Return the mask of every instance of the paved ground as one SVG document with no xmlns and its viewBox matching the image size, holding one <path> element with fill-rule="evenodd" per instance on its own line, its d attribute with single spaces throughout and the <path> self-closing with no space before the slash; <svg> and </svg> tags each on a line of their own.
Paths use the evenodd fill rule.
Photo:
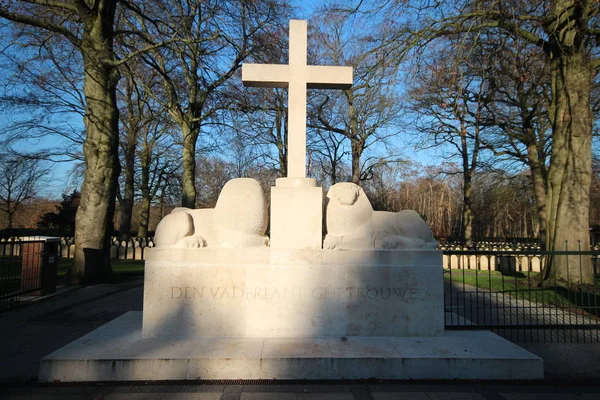
<svg viewBox="0 0 600 400">
<path fill-rule="evenodd" d="M 0 313 L 0 398 L 29 399 L 211 399 L 283 399 L 381 400 L 394 399 L 467 400 L 600 399 L 600 344 L 538 344 L 525 347 L 544 358 L 546 379 L 541 382 L 516 383 L 512 382 L 425 382 L 380 383 L 362 382 L 354 384 L 335 382 L 280 384 L 260 382 L 214 382 L 202 385 L 192 385 L 188 382 L 156 383 L 68 385 L 44 385 L 36 383 L 38 363 L 42 357 L 126 312 L 142 310 L 142 279 L 136 279 L 124 283 L 86 287 L 68 291 L 23 307 Z"/>
<path fill-rule="evenodd" d="M 585 400 L 600 399 L 600 384 L 592 385 L 579 382 L 568 384 L 555 384 L 443 383 L 361 384 L 321 384 L 309 385 L 305 384 L 285 385 L 120 385 L 40 386 L 15 387 L 0 386 L 0 399 L 40 400 L 44 399 L 69 400 L 73 399 L 100 400 L 139 400 L 144 399 L 157 400 L 161 399 L 184 400 L 347 400 L 575 400 Z"/>
</svg>

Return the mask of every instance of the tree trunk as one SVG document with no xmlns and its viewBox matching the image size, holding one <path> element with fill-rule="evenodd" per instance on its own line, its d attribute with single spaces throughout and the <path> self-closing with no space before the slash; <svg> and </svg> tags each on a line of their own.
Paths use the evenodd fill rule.
<svg viewBox="0 0 600 400">
<path fill-rule="evenodd" d="M 141 177 L 140 182 L 141 199 L 139 223 L 138 237 L 147 238 L 148 232 L 150 209 L 150 204 L 151 204 L 149 183 L 150 165 L 150 150 L 146 147 L 140 156 Z"/>
<path fill-rule="evenodd" d="M 147 238 L 148 234 L 149 219 L 150 213 L 150 207 L 151 203 L 149 197 L 145 196 L 142 196 L 140 207 L 140 218 L 138 236 L 142 238 Z"/>
<path fill-rule="evenodd" d="M 195 182 L 196 162 L 195 153 L 196 143 L 198 136 L 198 130 L 186 123 L 182 124 L 183 142 L 183 167 L 182 190 L 182 207 L 195 208 L 196 206 L 196 195 L 197 197 Z"/>
<path fill-rule="evenodd" d="M 286 113 L 278 110 L 276 113 L 276 130 L 277 138 L 279 138 L 277 145 L 278 151 L 278 156 L 280 168 L 280 177 L 287 177 L 287 139 L 288 135 Z"/>
<path fill-rule="evenodd" d="M 472 181 L 475 171 L 475 167 L 477 162 L 478 146 L 474 146 L 472 153 L 472 159 L 469 165 L 469 148 L 467 140 L 467 131 L 465 121 L 460 117 L 461 127 L 460 139 L 461 143 L 461 152 L 463 175 L 463 197 L 462 240 L 465 246 L 470 248 L 472 245 L 472 230 L 473 218 L 471 197 L 472 199 Z"/>
<path fill-rule="evenodd" d="M 360 159 L 363 149 L 363 145 L 360 141 L 358 129 L 358 119 L 354 105 L 353 90 L 345 90 L 344 93 L 345 94 L 349 109 L 349 123 L 346 136 L 351 140 L 351 159 L 352 175 L 351 182 L 359 186 L 360 180 Z"/>
<path fill-rule="evenodd" d="M 546 250 L 546 228 L 547 224 L 546 209 L 546 181 L 538 155 L 538 150 L 535 144 L 529 144 L 527 147 L 527 155 L 534 191 L 536 202 L 536 208 L 538 223 L 538 229 L 540 245 L 542 250 Z M 535 228 L 533 232 L 535 236 Z"/>
<path fill-rule="evenodd" d="M 472 247 L 472 225 L 473 221 L 472 206 L 471 197 L 472 199 L 472 182 L 471 175 L 469 171 L 465 171 L 464 174 L 463 197 L 463 205 L 462 232 L 462 238 L 463 242 L 466 247 Z"/>
<path fill-rule="evenodd" d="M 120 239 L 122 241 L 128 241 L 130 238 L 132 214 L 133 213 L 134 191 L 134 179 L 135 157 L 135 142 L 133 139 L 133 143 L 128 143 L 125 152 L 125 159 L 124 182 L 124 191 L 123 196 L 120 202 L 120 223 L 119 227 Z"/>
<path fill-rule="evenodd" d="M 330 175 L 331 182 L 331 186 L 337 184 L 337 160 L 334 160 L 331 164 L 331 177 Z"/>
<path fill-rule="evenodd" d="M 351 144 L 351 157 L 352 175 L 351 182 L 359 186 L 360 180 L 360 160 L 361 152 L 359 148 L 359 143 L 352 139 Z"/>
<path fill-rule="evenodd" d="M 101 1 L 96 14 L 87 15 L 84 19 L 82 50 L 84 65 L 84 93 L 86 100 L 86 113 L 84 119 L 86 130 L 86 139 L 84 143 L 84 154 L 86 166 L 82 188 L 80 204 L 76 216 L 75 242 L 76 246 L 73 268 L 68 273 L 69 281 L 75 284 L 104 281 L 112 275 L 109 254 L 117 181 L 119 173 L 118 150 L 118 111 L 116 97 L 116 88 L 119 77 L 118 71 L 106 65 L 103 61 L 114 60 L 113 47 L 113 25 L 115 9 L 115 3 L 108 1 Z"/>
<path fill-rule="evenodd" d="M 161 193 L 159 201 L 159 222 L 165 215 L 165 205 L 164 198 L 165 194 L 164 193 L 166 186 L 165 184 L 161 190 Z"/>
<path fill-rule="evenodd" d="M 552 104 L 553 144 L 548 175 L 548 193 L 547 197 L 548 213 L 547 243 L 549 250 L 589 250 L 589 194 L 591 179 L 591 145 L 593 118 L 590 105 L 590 91 L 593 74 L 588 56 L 580 53 L 574 53 L 551 60 L 552 74 Z M 594 280 L 592 265 L 590 257 L 566 256 L 553 256 L 544 272 L 544 278 L 553 281 L 567 282 L 571 284 L 592 284 Z"/>
</svg>

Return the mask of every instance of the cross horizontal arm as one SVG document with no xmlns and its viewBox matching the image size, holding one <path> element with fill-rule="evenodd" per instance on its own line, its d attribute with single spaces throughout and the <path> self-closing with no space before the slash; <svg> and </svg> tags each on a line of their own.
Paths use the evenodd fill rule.
<svg viewBox="0 0 600 400">
<path fill-rule="evenodd" d="M 350 89 L 353 83 L 353 72 L 352 67 L 338 66 L 307 66 L 307 87 L 314 89 L 336 89 L 343 90 Z"/>
<path fill-rule="evenodd" d="M 279 87 L 283 88 L 288 87 L 290 79 L 289 65 L 271 64 L 250 64 L 244 63 L 242 66 L 242 81 L 244 86 L 251 87 Z"/>
</svg>

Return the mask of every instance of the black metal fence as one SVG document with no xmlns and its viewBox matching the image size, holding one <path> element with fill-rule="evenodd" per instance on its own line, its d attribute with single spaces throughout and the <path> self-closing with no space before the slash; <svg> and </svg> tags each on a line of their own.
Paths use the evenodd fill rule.
<svg viewBox="0 0 600 400">
<path fill-rule="evenodd" d="M 598 284 L 600 277 L 600 250 L 580 251 L 547 252 L 536 250 L 534 245 L 512 246 L 496 244 L 489 245 L 488 250 L 463 250 L 458 247 L 446 246 L 443 250 L 445 302 L 445 329 L 460 330 L 491 330 L 514 342 L 600 343 L 600 288 Z M 55 246 L 49 246 L 46 239 L 33 237 L 0 241 L 0 311 L 18 303 L 24 298 L 52 290 L 52 284 L 56 285 L 56 256 L 62 253 L 69 253 L 73 245 L 64 240 L 53 242 Z M 143 258 L 143 250 L 153 243 L 120 243 L 115 240 L 113 245 L 116 258 L 130 259 Z M 560 257 L 574 263 L 569 270 L 574 272 L 565 280 L 560 280 L 555 272 L 542 279 L 541 275 L 550 259 Z M 578 283 L 586 271 L 591 268 L 594 279 L 590 283 L 583 285 Z"/>
<path fill-rule="evenodd" d="M 0 242 L 0 310 L 4 310 L 21 302 L 24 297 L 37 296 L 50 293 L 56 290 L 56 267 L 58 252 L 58 241 L 52 238 L 30 237 L 21 239 Z"/>
<path fill-rule="evenodd" d="M 478 250 L 474 251 L 458 250 L 444 250 L 445 320 L 446 329 L 473 330 L 490 330 L 514 342 L 547 343 L 600 343 L 600 294 L 598 284 L 598 274 L 600 270 L 600 251 L 575 251 L 547 252 L 532 250 Z M 560 261 L 570 274 L 560 277 L 556 272 L 558 268 L 549 268 L 549 274 L 543 272 L 548 262 L 557 267 Z M 592 282 L 581 283 L 586 274 L 593 277 Z"/>
</svg>

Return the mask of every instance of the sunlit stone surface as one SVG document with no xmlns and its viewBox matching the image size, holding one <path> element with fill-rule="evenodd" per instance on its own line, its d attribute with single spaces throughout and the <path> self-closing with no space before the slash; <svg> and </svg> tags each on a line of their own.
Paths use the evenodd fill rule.
<svg viewBox="0 0 600 400">
<path fill-rule="evenodd" d="M 42 360 L 39 377 L 41 382 L 84 381 L 170 380 L 227 379 L 360 379 L 376 377 L 382 379 L 539 379 L 543 376 L 542 359 L 498 336 L 486 331 L 447 332 L 444 336 L 425 337 L 271 338 L 228 338 L 154 339 L 141 338 L 141 312 L 130 312 L 51 354 Z"/>
<path fill-rule="evenodd" d="M 437 251 L 394 251 L 278 250 L 271 259 L 268 249 L 214 253 L 209 250 L 157 249 L 149 249 L 147 257 L 144 302 L 144 337 L 272 337 L 377 336 L 443 336 L 443 290 L 441 262 L 441 253 Z"/>
<path fill-rule="evenodd" d="M 326 218 L 327 235 L 324 241 L 323 247 L 329 249 L 417 249 L 421 248 L 430 249 L 435 249 L 437 245 L 428 226 L 414 210 L 403 210 L 396 213 L 392 212 L 374 211 L 369 200 L 363 190 L 358 185 L 351 183 L 339 183 L 331 187 L 327 195 Z"/>
<path fill-rule="evenodd" d="M 268 222 L 268 213 L 267 204 L 261 187 L 258 181 L 248 178 L 238 178 L 229 181 L 222 189 L 214 209 L 207 208 L 201 209 L 176 208 L 168 215 L 161 220 L 155 232 L 154 242 L 159 247 L 200 248 L 204 247 L 217 248 L 230 248 L 263 247 L 268 245 L 269 239 L 265 234 Z"/>
</svg>

